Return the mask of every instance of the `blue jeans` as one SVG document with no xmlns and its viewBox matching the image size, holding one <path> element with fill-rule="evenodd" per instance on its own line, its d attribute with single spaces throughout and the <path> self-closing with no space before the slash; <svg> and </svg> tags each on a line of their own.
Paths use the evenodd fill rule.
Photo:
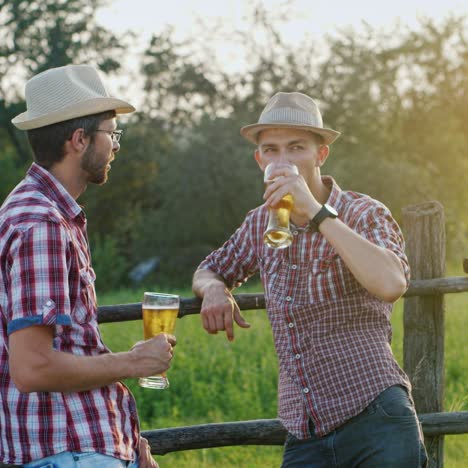
<svg viewBox="0 0 468 468">
<path fill-rule="evenodd" d="M 74 452 L 66 451 L 25 464 L 22 466 L 28 468 L 125 468 L 138 468 L 138 461 L 130 462 L 122 460 L 109 456 L 95 452 Z"/>
<path fill-rule="evenodd" d="M 300 440 L 289 433 L 286 440 L 282 468 L 352 468 L 356 467 L 365 468 L 418 468 L 427 466 L 427 457 L 413 403 L 405 389 L 399 385 L 387 388 L 362 412 L 335 430 L 323 437 L 319 438 L 313 432 L 312 423 L 310 428 L 312 435 L 310 439 Z"/>
</svg>

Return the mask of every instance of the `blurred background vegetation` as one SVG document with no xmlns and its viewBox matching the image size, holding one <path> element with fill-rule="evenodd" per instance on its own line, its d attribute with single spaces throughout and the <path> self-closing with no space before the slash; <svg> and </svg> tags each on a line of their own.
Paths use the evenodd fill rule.
<svg viewBox="0 0 468 468">
<path fill-rule="evenodd" d="M 446 210 L 449 259 L 459 260 L 468 242 L 468 195 L 466 180 L 468 169 L 468 17 L 452 16 L 439 21 L 423 19 L 416 32 L 397 25 L 385 32 L 366 25 L 362 30 L 342 30 L 325 39 L 326 49 L 311 40 L 291 49 L 282 39 L 270 14 L 260 4 L 252 6 L 252 24 L 262 36 L 240 33 L 232 39 L 250 52 L 247 70 L 228 74 L 211 59 L 210 45 L 217 40 L 213 31 L 184 43 L 176 41 L 170 29 L 153 36 L 135 72 L 144 78 L 143 104 L 137 113 L 122 123 L 125 131 L 122 146 L 105 189 L 90 187 L 80 200 L 88 215 L 98 292 L 130 285 L 128 274 L 136 264 L 152 256 L 160 257 L 159 271 L 145 280 L 152 285 L 188 285 L 194 269 L 207 253 L 222 243 L 242 221 L 248 210 L 262 203 L 262 182 L 253 155 L 253 148 L 239 136 L 239 127 L 256 121 L 268 98 L 278 91 L 302 91 L 318 100 L 326 125 L 341 131 L 343 135 L 332 147 L 332 154 L 322 172 L 333 175 L 342 188 L 364 192 L 386 203 L 399 221 L 403 206 L 429 200 L 439 200 Z M 99 67 L 109 80 L 124 72 L 118 59 L 128 52 L 130 37 L 119 37 L 95 21 L 96 10 L 103 2 L 99 0 L 0 0 L 0 203 L 23 176 L 32 161 L 25 135 L 10 124 L 11 119 L 25 109 L 23 93 L 25 79 L 48 68 L 73 63 L 88 63 Z"/>
</svg>

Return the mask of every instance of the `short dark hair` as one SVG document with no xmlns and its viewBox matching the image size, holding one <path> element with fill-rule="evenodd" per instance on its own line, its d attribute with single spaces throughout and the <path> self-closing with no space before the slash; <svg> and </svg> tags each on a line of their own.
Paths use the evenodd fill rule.
<svg viewBox="0 0 468 468">
<path fill-rule="evenodd" d="M 61 161 L 64 157 L 64 145 L 66 141 L 70 140 L 76 129 L 83 128 L 85 135 L 91 137 L 93 142 L 93 134 L 98 128 L 102 121 L 116 117 L 116 112 L 112 110 L 101 113 L 85 116 L 57 123 L 36 129 L 28 130 L 28 139 L 33 152 L 33 158 L 36 163 L 46 169 L 49 169 L 52 165 Z"/>
</svg>

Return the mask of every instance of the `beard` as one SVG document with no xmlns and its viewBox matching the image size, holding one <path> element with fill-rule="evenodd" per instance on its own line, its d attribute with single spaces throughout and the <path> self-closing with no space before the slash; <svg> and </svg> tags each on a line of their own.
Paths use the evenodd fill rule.
<svg viewBox="0 0 468 468">
<path fill-rule="evenodd" d="M 90 144 L 83 155 L 81 163 L 81 169 L 87 172 L 88 176 L 88 182 L 100 185 L 104 184 L 108 178 L 108 165 L 110 161 L 104 154 L 97 152 L 94 144 Z"/>
</svg>

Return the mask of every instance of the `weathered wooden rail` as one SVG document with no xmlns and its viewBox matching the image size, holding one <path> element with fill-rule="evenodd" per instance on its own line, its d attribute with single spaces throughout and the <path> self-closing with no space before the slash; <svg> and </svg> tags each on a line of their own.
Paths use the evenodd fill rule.
<svg viewBox="0 0 468 468">
<path fill-rule="evenodd" d="M 283 445 L 286 437 L 286 431 L 278 419 L 245 421 L 211 424 L 207 424 L 147 431 L 143 431 L 143 436 L 148 439 L 151 447 L 152 453 L 158 455 L 163 455 L 167 453 L 192 449 L 211 448 L 227 446 L 248 445 Z M 468 432 L 468 412 L 460 412 L 458 413 L 443 413 L 423 414 L 418 416 L 422 426 L 425 436 L 438 436 L 446 434 L 462 434 Z"/>
<path fill-rule="evenodd" d="M 412 280 L 408 289 L 403 297 L 426 296 L 442 295 L 449 293 L 460 293 L 468 291 L 468 277 L 448 277 L 444 278 L 437 278 L 425 280 Z M 98 310 L 98 319 L 100 323 L 106 323 L 139 320 L 142 318 L 142 313 L 141 302 L 133 303 L 104 306 L 100 306 Z M 233 294 L 241 310 L 253 310 L 265 308 L 265 302 L 263 293 Z M 182 296 L 178 318 L 189 315 L 200 313 L 201 300 L 195 297 L 184 298 Z"/>
</svg>

